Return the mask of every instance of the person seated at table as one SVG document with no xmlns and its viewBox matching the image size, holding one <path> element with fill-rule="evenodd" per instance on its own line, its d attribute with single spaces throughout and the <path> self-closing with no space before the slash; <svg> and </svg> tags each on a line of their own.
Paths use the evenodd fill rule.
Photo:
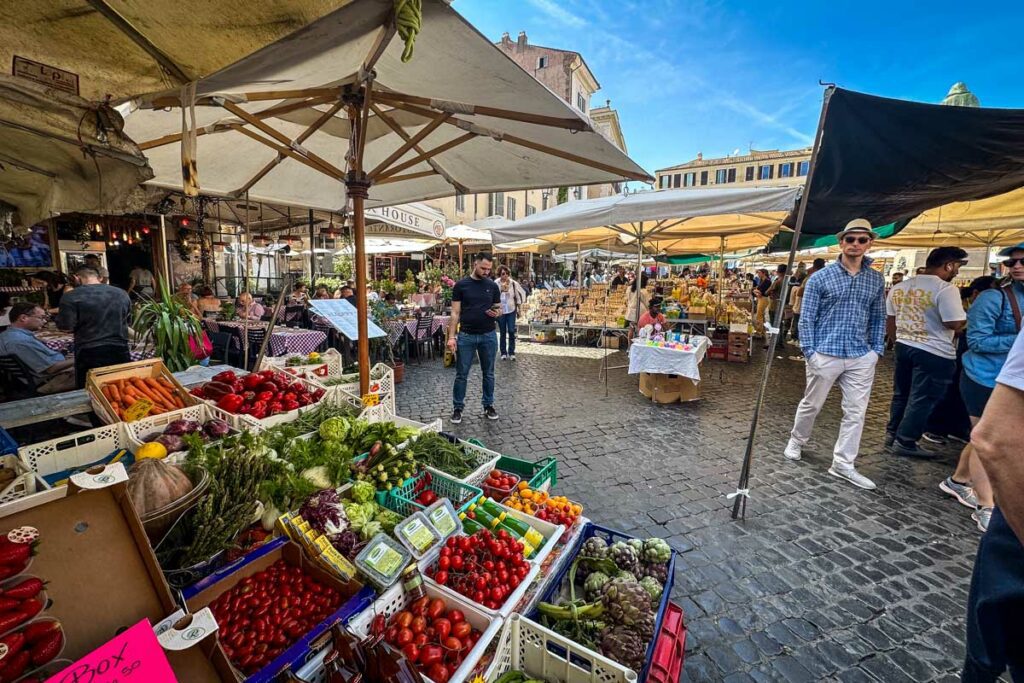
<svg viewBox="0 0 1024 683">
<path fill-rule="evenodd" d="M 395 294 L 389 292 L 384 295 L 384 310 L 387 315 L 393 317 L 398 316 L 400 311 L 397 305 Z"/>
<path fill-rule="evenodd" d="M 196 303 L 196 298 L 193 294 L 193 288 L 191 284 L 187 282 L 182 282 L 179 286 L 173 298 L 186 307 L 197 317 L 201 318 L 202 314 Z"/>
<path fill-rule="evenodd" d="M 199 290 L 200 296 L 194 303 L 201 316 L 207 313 L 215 313 L 221 310 L 221 300 L 215 296 L 213 289 L 209 286 L 204 286 Z"/>
<path fill-rule="evenodd" d="M 331 299 L 332 297 L 325 285 L 320 285 L 316 287 L 316 289 L 313 298 L 316 299 Z"/>
<path fill-rule="evenodd" d="M 300 305 L 306 305 L 309 300 L 307 285 L 304 283 L 299 282 L 294 284 L 291 293 L 288 298 L 287 305 L 293 306 Z"/>
<path fill-rule="evenodd" d="M 40 306 L 29 302 L 19 302 L 9 310 L 10 326 L 0 336 L 0 355 L 13 355 L 28 367 L 36 384 L 36 391 L 41 394 L 49 394 L 73 390 L 75 386 L 74 358 L 68 359 L 62 354 L 49 348 L 35 336 L 35 332 L 41 329 L 49 317 Z"/>
<path fill-rule="evenodd" d="M 367 299 L 369 303 L 373 303 L 380 300 L 380 296 L 374 289 L 372 283 L 367 283 Z"/>
<path fill-rule="evenodd" d="M 246 291 L 242 291 L 237 298 L 236 313 L 237 317 L 244 319 L 257 320 L 261 319 L 265 313 L 265 308 L 259 303 L 255 302 L 251 294 Z"/>
<path fill-rule="evenodd" d="M 661 311 L 661 299 L 652 299 L 647 309 L 640 317 L 638 324 L 638 329 L 642 329 L 648 325 L 660 324 L 663 330 L 667 329 L 667 323 L 665 315 Z"/>
<path fill-rule="evenodd" d="M 346 285 L 340 288 L 340 298 L 348 301 L 351 305 L 356 306 L 357 304 L 355 295 L 353 289 Z"/>
</svg>

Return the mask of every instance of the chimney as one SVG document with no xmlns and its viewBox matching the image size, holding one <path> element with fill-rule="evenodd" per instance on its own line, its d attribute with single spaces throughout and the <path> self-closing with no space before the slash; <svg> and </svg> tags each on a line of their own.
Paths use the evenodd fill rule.
<svg viewBox="0 0 1024 683">
<path fill-rule="evenodd" d="M 504 32 L 501 37 L 501 42 L 502 47 L 507 48 L 511 47 L 511 41 L 510 36 L 508 32 Z"/>
<path fill-rule="evenodd" d="M 703 155 L 702 152 L 698 152 L 697 157 L 696 157 L 698 161 L 701 161 L 703 159 Z"/>
<path fill-rule="evenodd" d="M 517 48 L 521 51 L 527 47 L 527 35 L 525 31 L 521 31 L 518 35 L 517 42 Z"/>
</svg>

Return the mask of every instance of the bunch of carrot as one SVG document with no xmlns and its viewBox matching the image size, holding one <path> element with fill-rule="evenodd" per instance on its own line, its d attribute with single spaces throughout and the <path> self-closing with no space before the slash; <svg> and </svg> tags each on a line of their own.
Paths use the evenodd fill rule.
<svg viewBox="0 0 1024 683">
<path fill-rule="evenodd" d="M 101 385 L 101 391 L 109 402 L 117 418 L 123 418 L 124 412 L 139 399 L 144 399 L 152 403 L 152 407 L 146 415 L 155 415 L 186 407 L 173 384 L 163 377 L 128 377 L 109 381 Z"/>
</svg>

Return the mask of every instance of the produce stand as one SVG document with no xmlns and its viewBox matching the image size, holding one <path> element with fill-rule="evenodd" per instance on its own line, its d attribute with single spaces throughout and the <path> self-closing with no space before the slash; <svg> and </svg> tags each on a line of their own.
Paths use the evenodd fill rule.
<svg viewBox="0 0 1024 683">
<path fill-rule="evenodd" d="M 666 682 L 679 675 L 685 638 L 681 612 L 669 602 L 674 556 L 661 539 L 633 539 L 589 522 L 578 504 L 557 495 L 557 459 L 530 460 L 489 450 L 476 439 L 464 440 L 443 432 L 440 420 L 425 424 L 394 415 L 387 400 L 368 407 L 343 387 L 334 386 L 308 405 L 261 420 L 219 409 L 209 399 L 178 409 L 15 448 L 7 457 L 35 484 L 36 494 L 23 478 L 11 499 L 0 506 L 0 536 L 29 525 L 39 529 L 41 555 L 20 565 L 0 565 L 9 577 L 0 586 L 49 582 L 36 593 L 48 605 L 18 627 L 61 640 L 63 651 L 37 669 L 53 675 L 116 636 L 110 624 L 146 618 L 158 628 L 165 655 L 181 681 L 269 681 L 289 676 L 316 683 L 328 681 L 337 643 L 381 633 L 392 657 L 411 659 L 425 681 L 493 681 L 511 669 L 559 680 L 570 667 L 575 673 L 564 680 Z M 644 637 L 644 664 L 631 669 L 597 639 L 580 642 L 544 623 L 568 594 L 568 577 L 591 565 L 592 537 L 606 539 L 610 558 L 635 563 L 630 591 L 645 603 L 655 630 Z M 117 566 L 129 588 L 146 576 L 151 597 L 130 588 L 109 619 L 89 619 L 90 591 L 108 581 L 110 557 L 126 558 L 133 552 L 138 560 Z M 266 613 L 256 596 L 266 594 L 279 613 L 292 615 L 287 590 L 310 590 L 331 603 L 314 603 L 312 617 L 253 626 L 241 619 Z M 124 520 L 97 543 L 75 537 L 75 526 L 62 523 L 70 515 L 92 527 L 98 513 Z M 424 615 L 435 640 L 407 648 L 402 625 L 409 610 Z M 176 374 L 181 385 L 200 395 L 209 381 L 244 381 L 219 369 Z M 183 615 L 211 631 L 191 648 L 178 649 L 187 626 L 169 626 Z M 49 548 L 74 547 L 74 576 L 55 566 Z M 450 633 L 445 621 L 465 621 L 452 643 L 437 633 Z M 390 369 L 380 365 L 383 391 L 393 401 Z M 289 375 L 278 391 L 306 381 Z M 118 366 L 96 372 L 97 377 L 117 377 Z M 467 547 L 477 548 L 480 560 L 465 560 Z M 143 370 L 162 374 L 157 363 L 147 363 Z M 661 589 L 656 603 L 645 595 L 654 588 Z M 72 392 L 87 409 L 86 392 Z"/>
</svg>

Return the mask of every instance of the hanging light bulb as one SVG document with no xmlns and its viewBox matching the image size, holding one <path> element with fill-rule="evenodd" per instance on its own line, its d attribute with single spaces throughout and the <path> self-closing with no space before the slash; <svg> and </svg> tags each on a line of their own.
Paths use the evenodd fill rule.
<svg viewBox="0 0 1024 683">
<path fill-rule="evenodd" d="M 143 234 L 145 235 L 149 235 L 150 231 L 150 229 L 148 226 L 144 226 L 142 229 Z"/>
<path fill-rule="evenodd" d="M 101 227 L 99 223 L 95 223 L 94 226 L 94 230 L 96 234 L 100 234 L 101 232 Z"/>
</svg>

